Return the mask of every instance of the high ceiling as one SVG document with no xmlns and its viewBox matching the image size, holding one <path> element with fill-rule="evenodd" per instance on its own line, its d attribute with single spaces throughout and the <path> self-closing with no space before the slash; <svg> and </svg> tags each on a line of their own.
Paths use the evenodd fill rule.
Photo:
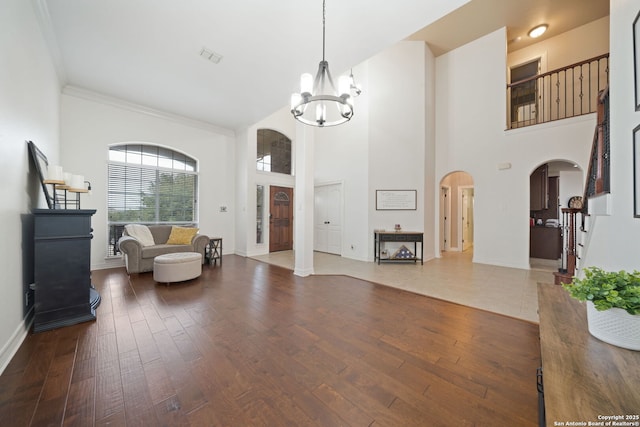
<svg viewBox="0 0 640 427">
<path fill-rule="evenodd" d="M 315 73 L 322 56 L 322 0 L 186 0 L 179 2 L 168 0 L 33 0 L 63 85 L 117 98 L 137 105 L 202 121 L 229 129 L 238 129 L 252 124 L 286 105 L 291 93 L 298 90 L 299 75 L 304 72 Z M 609 0 L 471 0 L 395 0 L 391 2 L 364 0 L 328 0 L 326 8 L 326 58 L 335 77 L 343 73 L 399 40 L 426 40 L 437 55 L 459 46 L 496 29 L 507 26 L 509 38 L 525 33 L 533 24 L 543 21 L 551 25 L 546 38 L 607 15 Z M 218 65 L 201 57 L 203 48 L 223 56 Z M 512 50 L 525 45 L 524 39 L 519 45 L 510 43 Z"/>
<path fill-rule="evenodd" d="M 468 3 L 408 37 L 409 40 L 425 40 L 436 56 L 461 46 L 486 34 L 503 27 L 507 27 L 508 51 L 518 50 L 541 40 L 555 36 L 585 24 L 609 15 L 609 0 L 473 0 Z M 542 23 L 549 25 L 548 31 L 537 40 L 526 36 L 530 29 Z"/>
</svg>

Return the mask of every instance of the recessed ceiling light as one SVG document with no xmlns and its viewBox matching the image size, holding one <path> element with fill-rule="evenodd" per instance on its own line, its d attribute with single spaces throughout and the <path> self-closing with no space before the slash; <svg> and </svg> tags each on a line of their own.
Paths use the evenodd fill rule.
<svg viewBox="0 0 640 427">
<path fill-rule="evenodd" d="M 535 27 L 528 32 L 528 36 L 532 38 L 536 38 L 540 36 L 545 33 L 548 28 L 548 24 L 543 24 Z"/>
</svg>

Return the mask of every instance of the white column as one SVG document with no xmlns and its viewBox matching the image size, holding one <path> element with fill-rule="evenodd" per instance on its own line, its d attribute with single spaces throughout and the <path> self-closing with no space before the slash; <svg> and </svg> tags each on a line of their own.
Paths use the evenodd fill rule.
<svg viewBox="0 0 640 427">
<path fill-rule="evenodd" d="M 295 155 L 295 177 L 294 200 L 295 205 L 294 214 L 294 274 L 305 277 L 314 273 L 313 260 L 314 210 L 314 136 L 315 128 L 296 122 Z"/>
</svg>

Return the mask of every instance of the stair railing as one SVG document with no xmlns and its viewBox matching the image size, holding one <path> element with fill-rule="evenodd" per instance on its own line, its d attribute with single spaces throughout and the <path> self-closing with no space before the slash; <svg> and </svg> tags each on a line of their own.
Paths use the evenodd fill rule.
<svg viewBox="0 0 640 427">
<path fill-rule="evenodd" d="M 582 211 L 585 215 L 587 212 L 588 199 L 596 195 L 609 193 L 610 189 L 610 153 L 609 108 L 609 91 L 607 86 L 599 95 L 598 99 L 597 116 L 597 123 L 594 135 L 589 165 L 586 180 Z"/>
<path fill-rule="evenodd" d="M 587 173 L 582 209 L 563 209 L 564 242 L 562 255 L 563 265 L 559 272 L 555 273 L 555 284 L 569 283 L 576 272 L 579 260 L 578 247 L 582 245 L 583 255 L 587 248 L 582 242 L 577 242 L 578 223 L 581 232 L 586 233 L 585 221 L 588 216 L 588 206 L 589 198 L 610 192 L 610 147 L 609 102 L 609 91 L 607 86 L 599 93 L 597 111 L 597 122 L 592 145 L 590 160 Z"/>
</svg>

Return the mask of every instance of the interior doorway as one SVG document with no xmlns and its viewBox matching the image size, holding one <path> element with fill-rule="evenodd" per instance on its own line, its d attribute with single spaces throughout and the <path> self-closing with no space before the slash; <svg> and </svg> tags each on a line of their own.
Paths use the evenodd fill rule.
<svg viewBox="0 0 640 427">
<path fill-rule="evenodd" d="M 537 58 L 533 60 L 510 68 L 510 83 L 512 84 L 510 94 L 510 116 L 511 128 L 531 125 L 537 123 L 538 119 L 538 83 L 535 77 L 540 73 L 541 67 L 541 59 Z"/>
<path fill-rule="evenodd" d="M 529 235 L 529 257 L 530 268 L 547 271 L 554 271 L 565 268 L 568 244 L 566 232 L 567 228 L 562 210 L 570 207 L 572 199 L 582 199 L 585 179 L 583 170 L 574 162 L 566 159 L 551 159 L 539 165 L 531 172 L 529 189 L 530 201 L 529 207 L 530 215 L 529 222 L 530 226 Z"/>
<path fill-rule="evenodd" d="M 315 187 L 314 195 L 314 250 L 338 255 L 342 255 L 342 183 L 335 184 L 319 185 Z"/>
<path fill-rule="evenodd" d="M 466 251 L 472 251 L 474 236 L 474 182 L 471 175 L 461 170 L 447 175 L 440 181 L 440 189 L 439 230 L 441 234 L 439 239 L 441 251 L 461 252 Z"/>
<path fill-rule="evenodd" d="M 460 200 L 459 204 L 460 208 L 460 230 L 461 240 L 460 245 L 463 252 L 472 248 L 473 244 L 473 230 L 474 194 L 474 190 L 473 186 L 461 186 L 459 192 Z"/>
<path fill-rule="evenodd" d="M 440 233 L 440 251 L 445 252 L 450 250 L 451 221 L 450 223 L 451 217 L 450 213 L 451 211 L 451 187 L 442 184 L 440 194 L 440 216 L 441 220 L 440 225 L 441 228 Z"/>
<path fill-rule="evenodd" d="M 270 186 L 270 193 L 269 233 L 269 252 L 273 252 L 289 250 L 293 250 L 293 189 L 288 187 Z"/>
</svg>

